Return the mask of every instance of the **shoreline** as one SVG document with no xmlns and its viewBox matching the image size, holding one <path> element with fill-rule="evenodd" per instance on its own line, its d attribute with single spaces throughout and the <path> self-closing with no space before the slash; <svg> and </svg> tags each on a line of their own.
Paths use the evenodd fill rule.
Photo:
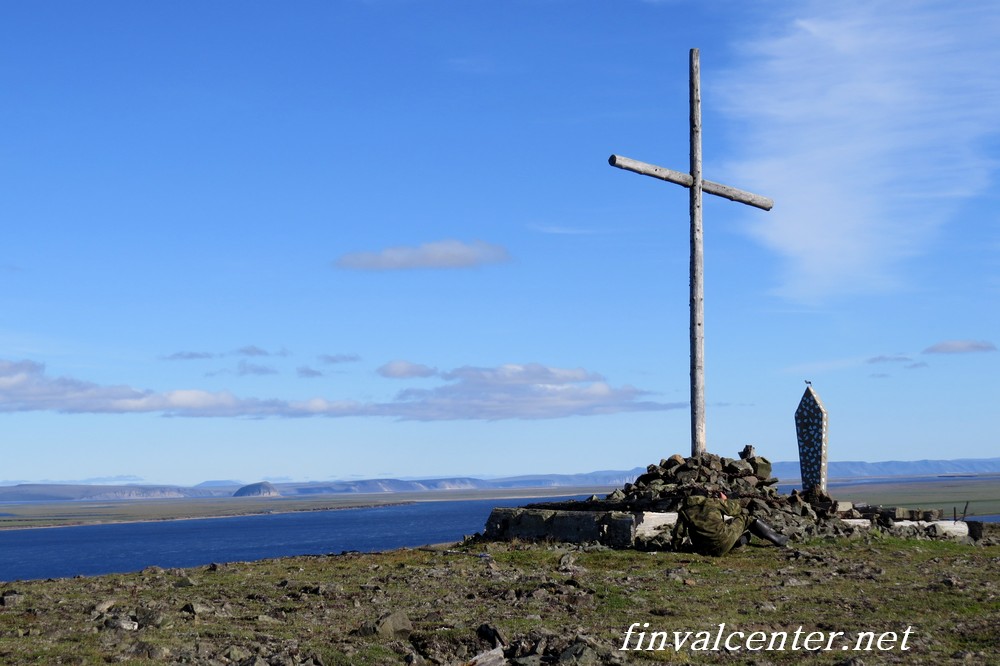
<svg viewBox="0 0 1000 666">
<path fill-rule="evenodd" d="M 28 530 L 122 524 L 149 523 L 228 518 L 356 509 L 365 509 L 434 502 L 539 499 L 610 492 L 611 488 L 577 487 L 544 488 L 531 489 L 500 489 L 481 491 L 426 491 L 431 497 L 419 492 L 407 493 L 387 493 L 373 496 L 368 494 L 355 500 L 338 496 L 306 499 L 294 497 L 253 498 L 258 505 L 234 512 L 226 512 L 234 498 L 221 498 L 188 500 L 175 498 L 170 499 L 93 501 L 66 500 L 13 505 L 0 503 L 0 518 L 0 533 Z M 186 503 L 201 511 L 187 513 L 179 511 L 158 516 L 125 516 L 117 518 L 98 515 L 57 519 L 52 514 L 66 515 L 68 508 L 96 509 L 107 508 L 120 509 L 126 512 L 146 508 L 166 509 L 171 507 L 159 502 L 170 502 L 179 509 Z M 3 509 L 25 507 L 40 511 L 38 516 L 11 514 Z M 37 521 L 45 524 L 18 525 L 2 523 L 10 518 Z M 260 503 L 271 501 L 284 501 L 296 505 L 284 507 L 279 505 L 267 506 Z M 214 501 L 219 502 L 217 506 L 210 506 Z M 341 500 L 331 504 L 331 499 Z M 461 496 L 448 495 L 453 492 Z"/>
<path fill-rule="evenodd" d="M 111 520 L 96 520 L 39 525 L 13 526 L 0 526 L 0 533 L 27 530 L 54 529 L 107 525 L 149 523 L 237 518 L 252 516 L 275 515 L 324 511 L 331 511 L 398 506 L 416 503 L 412 501 L 400 501 L 381 503 L 351 504 L 342 506 L 292 509 L 281 511 L 250 511 L 243 513 L 238 513 L 214 515 L 179 516 L 155 518 Z"/>
<path fill-rule="evenodd" d="M 293 496 L 244 498 L 223 497 L 110 500 L 64 500 L 0 503 L 0 529 L 0 533 L 19 530 L 237 517 L 394 506 L 420 502 L 426 503 L 471 500 L 530 500 L 564 496 L 604 494 L 613 490 L 612 486 L 548 486 L 537 488 L 416 491 L 393 493 L 361 493 L 354 495 Z M 836 498 L 876 505 L 916 508 L 941 508 L 948 514 L 962 515 L 966 501 L 970 504 L 967 519 L 1000 514 L 1000 475 L 987 474 L 974 477 L 931 477 L 903 480 L 876 478 L 831 481 L 831 492 Z"/>
</svg>

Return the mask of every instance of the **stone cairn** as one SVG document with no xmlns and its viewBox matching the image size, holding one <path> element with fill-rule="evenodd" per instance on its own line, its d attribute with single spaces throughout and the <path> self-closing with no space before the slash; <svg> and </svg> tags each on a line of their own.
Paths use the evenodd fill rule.
<svg viewBox="0 0 1000 666">
<path fill-rule="evenodd" d="M 837 502 L 826 494 L 815 490 L 804 494 L 794 490 L 790 495 L 780 495 L 777 490 L 778 479 L 771 475 L 771 462 L 765 457 L 756 454 L 754 447 L 748 445 L 740 452 L 738 460 L 708 453 L 686 458 L 678 454 L 647 467 L 647 471 L 622 488 L 614 491 L 595 504 L 604 504 L 605 510 L 671 512 L 678 511 L 686 497 L 708 491 L 720 491 L 744 505 L 748 513 L 769 523 L 779 531 L 796 540 L 818 536 L 854 536 L 855 529 L 840 519 L 864 517 L 849 504 Z M 659 542 L 669 536 L 665 535 L 641 546 L 660 548 L 667 544 Z"/>
<path fill-rule="evenodd" d="M 595 496 L 583 501 L 535 503 L 523 508 L 569 512 L 583 511 L 637 515 L 645 512 L 666 513 L 678 511 L 686 497 L 711 491 L 722 491 L 731 499 L 739 500 L 748 513 L 767 522 L 780 532 L 797 541 L 818 537 L 861 538 L 868 530 L 844 521 L 848 519 L 864 519 L 895 534 L 894 522 L 914 520 L 932 521 L 942 519 L 941 510 L 925 511 L 878 507 L 837 501 L 816 486 L 804 492 L 794 490 L 786 496 L 777 491 L 778 479 L 771 476 L 772 464 L 767 458 L 756 454 L 753 446 L 747 445 L 736 459 L 706 453 L 686 458 L 678 454 L 647 467 L 647 472 L 602 498 Z M 654 536 L 637 537 L 633 546 L 640 549 L 665 550 L 670 548 L 670 533 L 665 529 Z M 914 527 L 898 535 L 921 538 L 934 537 L 924 529 Z"/>
</svg>

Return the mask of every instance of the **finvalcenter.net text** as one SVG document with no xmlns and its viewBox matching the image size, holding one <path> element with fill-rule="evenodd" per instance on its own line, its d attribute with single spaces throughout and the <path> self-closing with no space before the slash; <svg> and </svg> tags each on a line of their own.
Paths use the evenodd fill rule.
<svg viewBox="0 0 1000 666">
<path fill-rule="evenodd" d="M 620 651 L 634 650 L 657 651 L 672 650 L 676 652 L 686 649 L 692 651 L 734 651 L 742 649 L 749 651 L 782 651 L 786 650 L 825 651 L 887 651 L 895 649 L 906 651 L 910 649 L 906 644 L 912 631 L 910 625 L 901 634 L 893 631 L 881 632 L 864 631 L 857 632 L 852 641 L 843 631 L 805 631 L 801 625 L 793 631 L 754 631 L 750 632 L 727 630 L 725 623 L 720 623 L 714 631 L 648 631 L 650 623 L 635 622 L 627 629 Z"/>
</svg>

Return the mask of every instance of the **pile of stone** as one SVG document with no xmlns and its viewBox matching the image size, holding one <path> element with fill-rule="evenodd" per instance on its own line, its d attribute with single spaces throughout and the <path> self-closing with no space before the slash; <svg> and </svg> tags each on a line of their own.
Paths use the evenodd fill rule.
<svg viewBox="0 0 1000 666">
<path fill-rule="evenodd" d="M 752 446 L 747 446 L 740 454 L 740 459 L 733 459 L 706 453 L 694 457 L 684 458 L 678 454 L 660 461 L 659 465 L 649 465 L 645 474 L 640 475 L 634 482 L 612 492 L 604 501 L 630 511 L 677 511 L 684 499 L 689 495 L 706 491 L 721 491 L 734 498 L 751 498 L 766 502 L 777 498 L 776 486 L 778 479 L 771 476 L 772 464 L 767 458 L 757 455 Z"/>
<path fill-rule="evenodd" d="M 586 501 L 536 503 L 518 509 L 496 508 L 487 523 L 485 535 L 488 539 L 520 538 L 580 542 L 591 540 L 616 548 L 627 547 L 656 550 L 670 548 L 672 521 L 688 496 L 719 491 L 740 502 L 748 513 L 762 520 L 794 541 L 820 537 L 859 538 L 869 533 L 873 525 L 892 534 L 912 538 L 936 538 L 977 537 L 964 524 L 944 525 L 939 512 L 865 506 L 839 501 L 816 489 L 784 495 L 777 491 L 778 479 L 771 476 L 772 463 L 748 445 L 735 459 L 707 453 L 691 457 L 674 455 L 653 465 L 632 482 L 602 498 L 595 496 Z"/>
<path fill-rule="evenodd" d="M 846 523 L 841 519 L 861 517 L 850 503 L 834 501 L 829 495 L 819 492 L 780 494 L 777 489 L 778 479 L 771 476 L 772 466 L 768 458 L 756 454 L 754 447 L 747 445 L 736 460 L 708 453 L 686 458 L 676 455 L 648 467 L 634 482 L 614 491 L 602 500 L 591 500 L 590 504 L 612 510 L 635 512 L 677 512 L 686 497 L 711 491 L 720 491 L 743 504 L 748 513 L 769 523 L 776 529 L 796 540 L 818 536 L 854 537 L 860 535 L 856 527 Z M 636 543 L 641 547 L 663 547 L 667 534 Z"/>
<path fill-rule="evenodd" d="M 856 536 L 859 527 L 842 522 L 844 517 L 856 517 L 849 503 L 838 503 L 823 493 L 780 495 L 777 490 L 778 479 L 771 476 L 772 466 L 768 459 L 757 454 L 752 446 L 746 446 L 737 460 L 708 453 L 686 458 L 677 454 L 650 466 L 636 480 L 602 498 L 594 496 L 584 501 L 536 503 L 518 509 L 496 508 L 487 523 L 485 533 L 487 539 L 547 539 L 581 542 L 593 539 L 612 548 L 630 547 L 659 550 L 670 548 L 670 527 L 686 497 L 708 491 L 720 491 L 744 505 L 747 511 L 794 539 L 804 539 L 817 536 Z"/>
</svg>

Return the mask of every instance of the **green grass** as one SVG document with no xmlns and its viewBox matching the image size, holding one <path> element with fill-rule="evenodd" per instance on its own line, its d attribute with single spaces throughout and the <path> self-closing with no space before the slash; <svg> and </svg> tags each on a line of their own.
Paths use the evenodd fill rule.
<svg viewBox="0 0 1000 666">
<path fill-rule="evenodd" d="M 268 660 L 280 654 L 320 657 L 325 664 L 377 665 L 403 663 L 407 655 L 421 650 L 448 663 L 489 649 L 475 632 L 483 622 L 497 627 L 510 641 L 532 645 L 544 638 L 551 649 L 565 649 L 579 633 L 624 663 L 792 663 L 837 664 L 849 653 L 792 651 L 736 655 L 713 652 L 619 652 L 628 625 L 649 622 L 651 631 L 715 631 L 720 623 L 738 631 L 842 631 L 852 639 L 861 631 L 900 632 L 912 626 L 910 652 L 850 653 L 869 663 L 945 663 L 966 652 L 975 663 L 1000 663 L 996 637 L 1000 629 L 1000 547 L 878 538 L 867 541 L 814 542 L 794 548 L 748 547 L 721 559 L 688 554 L 623 551 L 574 552 L 566 568 L 563 548 L 522 544 L 489 544 L 464 547 L 467 555 L 427 550 L 403 550 L 377 554 L 290 558 L 224 565 L 214 572 L 205 568 L 71 579 L 0 584 L 0 592 L 17 590 L 21 603 L 0 608 L 0 663 L 158 663 L 218 658 L 234 646 Z M 404 610 L 414 626 L 409 641 L 357 635 L 361 625 L 393 610 Z M 110 615 L 160 614 L 160 626 L 148 624 L 133 632 L 102 628 L 103 616 L 94 615 L 94 605 L 114 600 Z M 153 660 L 136 652 L 151 647 L 169 650 L 169 656 Z M 212 611 L 193 616 L 181 610 L 189 603 L 207 604 Z M 182 579 L 195 585 L 177 587 Z M 472 556 L 488 551 L 492 558 Z"/>
<path fill-rule="evenodd" d="M 899 506 L 914 509 L 943 509 L 948 519 L 955 514 L 961 517 L 968 503 L 968 515 L 971 520 L 977 515 L 991 515 L 1000 514 L 1000 475 L 982 475 L 974 477 L 962 477 L 902 483 L 887 483 L 875 482 L 838 487 L 831 492 L 838 499 L 887 506 Z"/>
</svg>

